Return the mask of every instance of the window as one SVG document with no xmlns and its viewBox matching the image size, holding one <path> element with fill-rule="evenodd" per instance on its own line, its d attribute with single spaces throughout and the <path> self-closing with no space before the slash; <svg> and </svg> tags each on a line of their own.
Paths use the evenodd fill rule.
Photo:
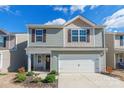
<svg viewBox="0 0 124 93">
<path fill-rule="evenodd" d="M 0 36 L 0 47 L 4 47 L 4 37 Z"/>
<path fill-rule="evenodd" d="M 74 42 L 78 42 L 78 30 L 72 30 L 72 41 Z"/>
<path fill-rule="evenodd" d="M 40 55 L 38 55 L 38 63 L 41 63 L 42 61 L 42 56 Z"/>
<path fill-rule="evenodd" d="M 43 30 L 41 29 L 36 29 L 36 42 L 42 42 L 43 40 Z"/>
<path fill-rule="evenodd" d="M 120 36 L 120 46 L 124 46 L 124 36 Z"/>
<path fill-rule="evenodd" d="M 87 31 L 85 30 L 80 30 L 80 41 L 83 42 L 81 41 L 86 42 L 87 42 Z"/>
<path fill-rule="evenodd" d="M 80 29 L 76 30 L 71 30 L 72 35 L 71 33 L 72 37 L 71 41 L 74 42 L 79 42 L 77 41 L 82 42 L 87 42 L 87 37 L 88 37 L 87 33 L 87 29 Z"/>
</svg>

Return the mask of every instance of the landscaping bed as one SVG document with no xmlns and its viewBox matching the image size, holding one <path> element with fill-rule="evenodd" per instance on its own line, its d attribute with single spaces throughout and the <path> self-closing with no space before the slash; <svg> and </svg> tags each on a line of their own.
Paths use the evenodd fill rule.
<svg viewBox="0 0 124 93">
<path fill-rule="evenodd" d="M 45 83 L 38 81 L 40 82 L 32 82 L 33 78 L 32 76 L 28 76 L 27 78 L 23 83 L 24 87 L 29 88 L 57 88 L 58 86 L 58 81 L 56 80 L 55 82 L 51 83 Z"/>
<path fill-rule="evenodd" d="M 14 78 L 14 83 L 19 84 L 17 83 L 21 83 L 24 87 L 29 88 L 57 88 L 58 86 L 58 81 L 56 77 L 57 73 L 56 75 L 56 71 L 52 71 L 49 73 L 44 77 L 43 78 L 41 74 L 39 74 L 32 72 L 26 72 L 24 71 L 26 70 L 22 69 L 18 71 L 20 72 L 16 74 L 16 78 Z"/>
<path fill-rule="evenodd" d="M 114 70 L 110 73 L 104 72 L 100 73 L 102 74 L 116 78 L 120 79 L 120 80 L 124 81 L 124 70 L 120 69 L 116 70 Z"/>
<path fill-rule="evenodd" d="M 6 73 L 0 73 L 0 76 L 8 75 Z"/>
</svg>

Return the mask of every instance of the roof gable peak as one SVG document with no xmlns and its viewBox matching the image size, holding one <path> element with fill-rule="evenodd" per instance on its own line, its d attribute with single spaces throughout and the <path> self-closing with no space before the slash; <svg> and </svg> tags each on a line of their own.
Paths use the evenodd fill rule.
<svg viewBox="0 0 124 93">
<path fill-rule="evenodd" d="M 79 15 L 75 17 L 65 23 L 64 26 L 65 26 L 71 23 L 79 18 L 81 20 L 92 26 L 96 26 L 96 24 L 90 21 L 86 18 L 80 15 Z"/>
</svg>

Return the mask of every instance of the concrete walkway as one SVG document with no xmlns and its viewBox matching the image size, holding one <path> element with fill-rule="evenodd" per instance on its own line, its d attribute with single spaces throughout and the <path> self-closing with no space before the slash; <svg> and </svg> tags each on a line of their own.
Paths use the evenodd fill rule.
<svg viewBox="0 0 124 93">
<path fill-rule="evenodd" d="M 58 87 L 61 88 L 124 88 L 124 81 L 122 81 L 117 78 L 115 78 L 108 76 L 96 73 L 86 73 L 76 74 L 74 73 L 68 74 L 62 73 L 64 74 L 60 74 L 58 80 Z"/>
<path fill-rule="evenodd" d="M 0 88 L 24 88 L 21 84 L 17 84 L 13 83 L 13 79 L 15 78 L 15 73 L 7 73 L 7 75 L 0 76 Z"/>
</svg>

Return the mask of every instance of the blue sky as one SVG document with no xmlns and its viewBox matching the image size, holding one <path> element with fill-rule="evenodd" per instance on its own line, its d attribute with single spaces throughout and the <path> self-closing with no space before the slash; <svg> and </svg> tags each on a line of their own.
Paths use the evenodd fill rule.
<svg viewBox="0 0 124 93">
<path fill-rule="evenodd" d="M 27 6 L 21 5 L 17 5 L 15 6 L 0 6 L 0 28 L 10 32 L 26 32 L 26 24 L 54 24 L 61 25 L 65 23 L 65 22 L 78 15 L 81 15 L 96 23 L 97 24 L 103 24 L 107 26 L 107 30 L 110 31 L 124 31 L 124 6 L 101 6 L 95 5 L 91 6 L 87 5 L 77 6 L 54 6 L 50 5 L 46 6 L 44 5 L 37 6 L 39 5 L 34 6 L 26 5 Z"/>
</svg>

